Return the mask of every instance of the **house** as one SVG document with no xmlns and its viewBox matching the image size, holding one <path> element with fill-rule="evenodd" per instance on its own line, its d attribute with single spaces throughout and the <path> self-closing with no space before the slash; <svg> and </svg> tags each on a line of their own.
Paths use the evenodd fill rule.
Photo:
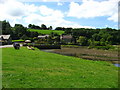
<svg viewBox="0 0 120 90">
<path fill-rule="evenodd" d="M 25 40 L 25 43 L 31 43 L 31 40 Z"/>
<path fill-rule="evenodd" d="M 49 35 L 42 35 L 38 36 L 38 39 L 44 39 L 49 37 Z"/>
<path fill-rule="evenodd" d="M 11 44 L 12 42 L 11 36 L 9 35 L 0 35 L 0 44 L 4 44 L 2 45 L 7 44 Z"/>
<path fill-rule="evenodd" d="M 37 43 L 43 44 L 47 43 L 47 38 L 48 40 L 49 35 L 40 35 L 37 37 L 38 41 Z"/>
<path fill-rule="evenodd" d="M 71 43 L 72 41 L 72 35 L 61 35 L 60 38 L 60 40 L 65 42 L 66 43 Z"/>
</svg>

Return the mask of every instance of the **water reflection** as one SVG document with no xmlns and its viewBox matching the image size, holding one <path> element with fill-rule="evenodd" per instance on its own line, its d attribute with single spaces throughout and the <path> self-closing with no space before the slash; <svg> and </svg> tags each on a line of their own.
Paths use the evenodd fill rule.
<svg viewBox="0 0 120 90">
<path fill-rule="evenodd" d="M 120 67 L 120 64 L 113 64 L 117 67 Z"/>
</svg>

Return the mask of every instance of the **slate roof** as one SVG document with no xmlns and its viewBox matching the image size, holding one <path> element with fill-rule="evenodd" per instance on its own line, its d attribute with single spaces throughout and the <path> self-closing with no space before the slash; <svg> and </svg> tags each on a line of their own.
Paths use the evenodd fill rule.
<svg viewBox="0 0 120 90">
<path fill-rule="evenodd" d="M 10 38 L 10 35 L 0 35 L 0 38 L 6 39 L 6 40 Z"/>
</svg>

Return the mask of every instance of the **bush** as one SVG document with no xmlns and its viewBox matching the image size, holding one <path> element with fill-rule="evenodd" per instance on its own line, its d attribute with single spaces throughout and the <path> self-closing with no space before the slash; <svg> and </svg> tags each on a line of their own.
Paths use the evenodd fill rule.
<svg viewBox="0 0 120 90">
<path fill-rule="evenodd" d="M 77 41 L 78 44 L 82 46 L 87 46 L 88 45 L 88 41 L 86 37 L 82 36 L 80 36 Z"/>
<path fill-rule="evenodd" d="M 111 47 L 107 46 L 95 46 L 95 48 L 100 49 L 107 50 Z"/>
</svg>

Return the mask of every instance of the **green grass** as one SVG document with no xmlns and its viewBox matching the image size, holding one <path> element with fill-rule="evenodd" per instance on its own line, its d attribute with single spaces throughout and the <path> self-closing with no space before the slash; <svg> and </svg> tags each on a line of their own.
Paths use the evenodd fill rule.
<svg viewBox="0 0 120 90">
<path fill-rule="evenodd" d="M 12 40 L 12 42 L 14 42 L 25 41 L 25 40 L 20 39 L 18 40 Z"/>
<path fill-rule="evenodd" d="M 50 34 L 52 32 L 56 33 L 60 35 L 64 33 L 64 31 L 56 30 L 44 30 L 32 29 L 28 29 L 29 31 L 36 32 L 43 34 Z"/>
<path fill-rule="evenodd" d="M 3 78 L 2 84 L 4 88 L 117 88 L 118 82 L 118 68 L 113 65 L 110 63 L 105 62 L 101 61 L 93 61 L 81 59 L 73 57 L 50 53 L 41 51 L 37 49 L 35 50 L 29 50 L 24 47 L 23 46 L 20 50 L 16 50 L 13 48 L 3 48 L 2 51 L 3 51 L 2 56 L 2 62 Z"/>
</svg>

